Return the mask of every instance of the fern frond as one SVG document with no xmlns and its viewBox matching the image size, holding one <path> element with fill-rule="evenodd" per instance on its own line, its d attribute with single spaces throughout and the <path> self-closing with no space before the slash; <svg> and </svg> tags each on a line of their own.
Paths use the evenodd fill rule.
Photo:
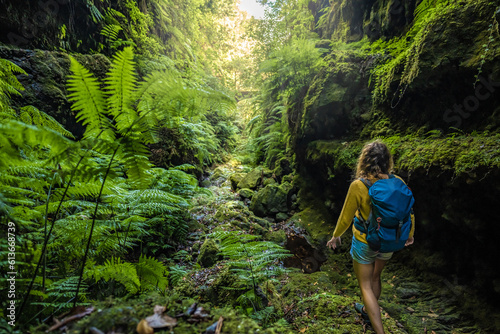
<svg viewBox="0 0 500 334">
<path fill-rule="evenodd" d="M 109 42 L 113 42 L 117 40 L 118 38 L 118 34 L 119 34 L 121 30 L 123 30 L 121 26 L 117 24 L 106 24 L 102 29 L 100 33 L 102 35 L 107 38 Z"/>
<path fill-rule="evenodd" d="M 68 81 L 69 101 L 73 102 L 72 110 L 77 111 L 77 120 L 82 121 L 82 125 L 86 125 L 85 138 L 95 137 L 103 130 L 101 137 L 107 140 L 114 141 L 114 134 L 111 128 L 111 124 L 105 115 L 106 109 L 105 97 L 100 88 L 98 80 L 84 67 L 78 63 L 75 59 L 71 57 L 71 64 L 70 69 L 73 74 L 69 77 Z"/>
<path fill-rule="evenodd" d="M 136 267 L 132 263 L 124 262 L 119 258 L 112 257 L 112 258 L 106 261 L 104 265 L 93 266 L 87 265 L 85 275 L 87 278 L 93 277 L 97 283 L 101 278 L 105 281 L 114 280 L 124 285 L 129 293 L 134 294 L 138 292 L 140 288 L 140 280 L 137 274 Z"/>
<path fill-rule="evenodd" d="M 4 122 L 0 123 L 0 146 L 2 150 L 0 154 L 10 157 L 7 159 L 0 159 L 0 168 L 10 166 L 19 165 L 23 164 L 20 158 L 19 147 L 27 148 L 28 147 L 36 147 L 40 145 L 44 145 L 43 147 L 50 148 L 50 154 L 56 156 L 74 147 L 73 142 L 54 131 L 50 129 L 37 127 L 13 120 L 9 120 Z"/>
<path fill-rule="evenodd" d="M 188 270 L 183 266 L 178 265 L 174 265 L 169 268 L 170 270 L 169 274 L 171 285 L 174 286 L 185 276 L 188 274 Z"/>
<path fill-rule="evenodd" d="M 111 68 L 106 79 L 108 110 L 116 122 L 116 128 L 122 134 L 129 130 L 132 125 L 138 117 L 133 107 L 133 99 L 136 88 L 136 81 L 134 69 L 135 63 L 133 60 L 134 55 L 132 47 L 127 47 L 122 51 L 117 52 L 114 57 L 112 63 Z"/>
<path fill-rule="evenodd" d="M 64 127 L 51 116 L 39 110 L 33 106 L 29 105 L 22 108 L 21 107 L 19 116 L 20 120 L 27 124 L 30 124 L 42 126 L 52 129 L 56 132 L 68 137 L 75 139 L 71 132 L 67 131 Z"/>
<path fill-rule="evenodd" d="M 92 19 L 94 23 L 97 23 L 103 20 L 104 18 L 104 17 L 99 10 L 91 0 L 86 0 L 86 4 L 88 9 L 89 9 Z"/>
<path fill-rule="evenodd" d="M 418 24 L 425 16 L 427 11 L 431 8 L 432 8 L 435 3 L 435 0 L 422 0 L 419 5 L 415 7 L 414 14 L 414 24 Z"/>
<path fill-rule="evenodd" d="M 137 274 L 139 277 L 141 284 L 141 290 L 150 290 L 157 289 L 163 292 L 167 286 L 168 281 L 165 276 L 168 272 L 164 264 L 160 262 L 156 259 L 152 257 L 148 257 L 144 254 L 140 256 L 139 261 L 136 265 Z"/>
<path fill-rule="evenodd" d="M 150 176 L 147 172 L 152 165 L 148 157 L 148 151 L 145 145 L 133 137 L 134 133 L 127 136 L 120 138 L 120 150 L 118 155 L 120 160 L 123 162 L 127 171 L 127 175 L 133 185 L 140 189 L 144 189 L 149 183 Z"/>
</svg>

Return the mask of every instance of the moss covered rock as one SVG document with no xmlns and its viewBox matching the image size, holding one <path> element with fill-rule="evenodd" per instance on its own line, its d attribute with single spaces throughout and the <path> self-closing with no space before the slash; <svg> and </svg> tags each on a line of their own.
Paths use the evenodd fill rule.
<svg viewBox="0 0 500 334">
<path fill-rule="evenodd" d="M 243 198 L 251 198 L 253 196 L 254 192 L 253 190 L 247 188 L 243 188 L 238 191 L 238 194 Z"/>
<path fill-rule="evenodd" d="M 270 231 L 265 234 L 264 237 L 265 240 L 274 242 L 280 245 L 282 245 L 286 242 L 287 236 L 286 238 L 286 233 L 282 230 L 278 230 L 276 231 Z"/>
<path fill-rule="evenodd" d="M 270 184 L 278 184 L 278 182 L 273 178 L 264 178 L 263 183 L 262 181 L 263 186 L 266 186 Z"/>
<path fill-rule="evenodd" d="M 212 266 L 219 260 L 219 256 L 218 255 L 219 249 L 217 245 L 214 240 L 210 239 L 206 239 L 204 243 L 202 245 L 200 249 L 200 252 L 197 259 L 197 263 L 199 263 L 202 267 L 207 268 Z"/>
<path fill-rule="evenodd" d="M 67 78 L 70 74 L 70 58 L 68 54 L 64 52 L 36 50 L 13 49 L 0 46 L 0 57 L 11 61 L 26 71 L 27 75 L 19 76 L 19 81 L 25 88 L 21 96 L 13 96 L 12 101 L 15 107 L 22 107 L 28 105 L 32 105 L 56 119 L 60 123 L 69 131 L 78 137 L 83 133 L 84 128 L 81 124 L 76 122 L 75 114 L 71 109 L 71 104 L 67 98 L 66 82 Z M 99 79 L 103 79 L 110 65 L 109 59 L 99 53 L 94 55 L 73 55 L 77 60 Z"/>
<path fill-rule="evenodd" d="M 238 185 L 240 181 L 244 178 L 246 174 L 245 173 L 237 172 L 238 173 L 233 173 L 229 178 L 232 190 L 234 191 L 238 189 Z"/>
<path fill-rule="evenodd" d="M 262 217 L 267 216 L 274 215 L 280 212 L 287 212 L 289 208 L 288 203 L 288 199 L 292 189 L 292 187 L 289 183 L 285 183 L 280 185 L 270 184 L 258 191 L 253 197 L 250 205 L 250 209 L 258 216 Z"/>
<path fill-rule="evenodd" d="M 261 183 L 262 179 L 264 176 L 263 168 L 259 167 L 257 167 L 245 175 L 244 176 L 239 183 L 238 182 L 237 188 L 244 188 L 255 189 Z"/>
</svg>

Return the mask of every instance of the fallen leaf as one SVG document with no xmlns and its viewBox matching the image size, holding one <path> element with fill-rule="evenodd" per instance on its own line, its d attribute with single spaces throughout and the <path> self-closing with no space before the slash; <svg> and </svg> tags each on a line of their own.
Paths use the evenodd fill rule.
<svg viewBox="0 0 500 334">
<path fill-rule="evenodd" d="M 153 329 L 157 329 L 169 327 L 173 327 L 177 325 L 177 321 L 176 319 L 164 314 L 164 315 L 156 313 L 154 315 L 150 316 L 145 319 L 151 328 L 152 327 Z"/>
<path fill-rule="evenodd" d="M 166 311 L 166 307 L 165 306 L 157 305 L 154 308 L 154 313 L 157 314 L 162 314 Z"/>
<path fill-rule="evenodd" d="M 307 327 L 305 327 L 299 330 L 300 333 L 304 333 L 307 329 Z"/>
<path fill-rule="evenodd" d="M 144 319 L 140 321 L 136 329 L 136 330 L 138 333 L 139 334 L 154 334 L 154 332 L 153 328 L 149 326 L 148 322 Z"/>
</svg>

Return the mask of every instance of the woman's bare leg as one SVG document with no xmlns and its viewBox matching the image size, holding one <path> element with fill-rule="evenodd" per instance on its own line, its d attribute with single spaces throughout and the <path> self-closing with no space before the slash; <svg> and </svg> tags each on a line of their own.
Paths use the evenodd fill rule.
<svg viewBox="0 0 500 334">
<path fill-rule="evenodd" d="M 375 270 L 375 264 L 361 264 L 353 260 L 354 271 L 356 275 L 360 287 L 365 308 L 371 322 L 373 328 L 377 334 L 385 334 L 382 323 L 379 305 L 378 302 L 378 298 L 375 294 L 375 292 L 372 285 L 372 281 Z M 378 290 L 380 296 L 380 287 Z"/>
<path fill-rule="evenodd" d="M 383 269 L 387 261 L 385 260 L 376 259 L 374 265 L 374 269 L 372 277 L 372 288 L 375 296 L 377 300 L 379 300 L 381 293 L 382 288 L 381 287 L 381 282 L 380 277 Z"/>
</svg>

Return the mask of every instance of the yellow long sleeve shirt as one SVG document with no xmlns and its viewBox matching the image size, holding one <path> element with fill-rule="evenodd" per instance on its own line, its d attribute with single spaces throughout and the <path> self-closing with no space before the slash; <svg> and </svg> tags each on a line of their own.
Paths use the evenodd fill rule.
<svg viewBox="0 0 500 334">
<path fill-rule="evenodd" d="M 352 182 L 349 188 L 344 204 L 335 229 L 333 233 L 333 237 L 339 237 L 346 231 L 353 221 L 355 214 L 358 218 L 360 214 L 363 219 L 367 220 L 371 209 L 368 188 L 364 185 L 362 181 L 358 179 Z M 366 238 L 366 234 L 355 228 L 354 223 L 352 228 L 353 234 L 357 240 L 367 243 Z M 415 219 L 413 214 L 411 215 L 412 225 L 409 236 L 413 238 L 415 226 Z"/>
</svg>

